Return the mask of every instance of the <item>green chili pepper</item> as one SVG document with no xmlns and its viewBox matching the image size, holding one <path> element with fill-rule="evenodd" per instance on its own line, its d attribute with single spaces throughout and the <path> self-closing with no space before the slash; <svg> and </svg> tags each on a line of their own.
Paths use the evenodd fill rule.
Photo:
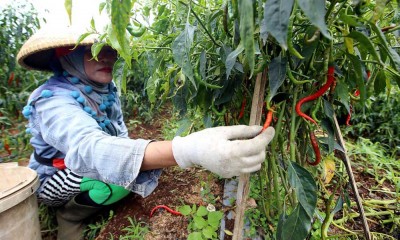
<svg viewBox="0 0 400 240">
<path fill-rule="evenodd" d="M 300 85 L 306 83 L 313 82 L 310 80 L 297 80 L 293 75 L 291 71 L 289 66 L 287 64 L 287 74 L 289 79 L 292 83 L 296 85 Z"/>
<path fill-rule="evenodd" d="M 288 50 L 291 54 L 300 59 L 304 59 L 304 57 L 297 51 L 293 45 L 292 37 L 293 33 L 293 24 L 296 10 L 296 6 L 293 7 L 292 13 L 289 19 L 289 24 L 288 29 L 287 40 Z"/>
<path fill-rule="evenodd" d="M 133 36 L 136 37 L 140 37 L 145 33 L 146 29 L 147 28 L 142 25 L 139 28 L 135 29 L 130 23 L 127 27 L 128 32 Z"/>
<path fill-rule="evenodd" d="M 208 88 L 213 89 L 219 89 L 223 87 L 221 86 L 220 86 L 208 83 L 204 81 L 203 80 L 199 73 L 199 60 L 198 60 L 195 65 L 194 72 L 193 70 L 194 74 L 194 77 L 196 81 L 197 82 L 202 85 Z"/>
<path fill-rule="evenodd" d="M 213 103 L 212 105 L 212 111 L 218 116 L 224 116 L 226 112 L 226 109 L 224 105 L 222 111 L 219 112 L 216 108 L 216 107 Z"/>
</svg>

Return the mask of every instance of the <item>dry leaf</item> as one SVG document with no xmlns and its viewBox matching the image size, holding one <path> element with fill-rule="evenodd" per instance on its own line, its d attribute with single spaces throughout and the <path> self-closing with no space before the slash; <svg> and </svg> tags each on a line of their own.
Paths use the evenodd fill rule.
<svg viewBox="0 0 400 240">
<path fill-rule="evenodd" d="M 323 162 L 324 176 L 324 183 L 326 184 L 330 183 L 330 182 L 334 176 L 335 170 L 335 162 L 332 156 L 327 156 Z"/>
<path fill-rule="evenodd" d="M 230 231 L 226 229 L 224 231 L 227 235 L 232 236 L 233 236 L 233 233 Z"/>
</svg>

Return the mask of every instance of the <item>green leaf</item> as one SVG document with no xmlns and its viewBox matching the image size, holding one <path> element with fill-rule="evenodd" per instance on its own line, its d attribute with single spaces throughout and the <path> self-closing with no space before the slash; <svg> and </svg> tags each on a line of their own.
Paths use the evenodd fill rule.
<svg viewBox="0 0 400 240">
<path fill-rule="evenodd" d="M 317 26 L 321 32 L 326 38 L 331 39 L 331 37 L 328 31 L 328 29 L 325 23 L 325 0 L 297 0 L 298 4 L 305 14 L 309 19 L 313 25 Z"/>
<path fill-rule="evenodd" d="M 188 235 L 188 239 L 186 240 L 203 240 L 202 233 L 200 232 L 193 232 Z"/>
<path fill-rule="evenodd" d="M 373 13 L 372 22 L 375 23 L 379 20 L 384 13 L 385 7 L 385 6 L 387 3 L 387 1 L 383 0 L 377 0 L 376 2 L 375 0 L 375 5 Z"/>
<path fill-rule="evenodd" d="M 196 215 L 200 217 L 206 216 L 208 213 L 208 211 L 206 207 L 202 206 L 200 206 L 197 210 Z"/>
<path fill-rule="evenodd" d="M 99 53 L 105 44 L 105 42 L 98 42 L 94 43 L 91 47 L 91 53 L 93 57 L 97 62 L 98 60 L 98 58 L 97 57 Z"/>
<path fill-rule="evenodd" d="M 72 24 L 72 0 L 65 0 L 64 2 L 64 6 L 67 13 L 69 19 L 69 23 Z"/>
<path fill-rule="evenodd" d="M 309 217 L 309 219 L 312 219 L 316 207 L 317 199 L 317 188 L 314 180 L 311 174 L 305 169 L 296 163 L 291 162 L 288 165 L 288 170 L 289 182 L 291 186 L 295 191 L 299 202 L 302 207 L 301 209 L 297 209 L 297 211 L 305 211 Z M 289 239 L 291 238 L 286 238 Z"/>
<path fill-rule="evenodd" d="M 121 94 L 121 90 L 124 93 L 126 93 L 126 83 L 127 77 L 128 67 L 124 59 L 120 58 L 119 58 L 114 65 L 112 73 L 113 78 L 118 90 L 118 93 Z"/>
<path fill-rule="evenodd" d="M 339 19 L 344 22 L 344 23 L 349 25 L 352 26 L 357 27 L 362 25 L 360 24 L 362 23 L 358 22 L 358 18 L 355 18 L 357 17 L 350 15 L 345 14 L 347 13 L 341 12 L 340 16 L 339 14 Z"/>
<path fill-rule="evenodd" d="M 226 59 L 225 63 L 226 71 L 226 79 L 228 79 L 230 75 L 232 69 L 236 62 L 236 59 L 239 54 L 244 50 L 243 44 L 241 42 L 236 49 L 230 53 L 229 54 Z"/>
<path fill-rule="evenodd" d="M 210 226 L 208 226 L 202 230 L 202 233 L 206 238 L 211 239 L 216 235 L 216 229 L 215 229 Z"/>
<path fill-rule="evenodd" d="M 108 46 L 109 45 L 114 49 L 118 51 L 118 52 L 123 58 L 122 54 L 126 54 L 119 43 L 117 37 L 116 32 L 115 32 L 113 27 L 112 26 L 108 26 L 107 31 Z M 126 62 L 126 58 L 124 58 L 125 60 Z"/>
<path fill-rule="evenodd" d="M 91 32 L 87 32 L 82 34 L 78 37 L 77 44 L 78 46 L 79 44 L 80 43 L 87 37 L 92 34 Z"/>
<path fill-rule="evenodd" d="M 385 68 L 386 72 L 385 72 L 387 76 L 391 76 L 389 78 L 390 80 L 390 78 L 395 80 L 399 87 L 400 87 L 400 73 L 394 69 L 388 66 Z M 387 78 L 386 80 L 386 84 L 387 86 L 391 83 L 390 82 Z"/>
<path fill-rule="evenodd" d="M 188 205 L 184 205 L 180 207 L 179 206 L 178 211 L 184 215 L 185 216 L 187 216 L 191 214 L 191 210 L 192 210 L 190 206 Z"/>
<path fill-rule="evenodd" d="M 382 31 L 375 24 L 370 22 L 369 25 L 373 31 L 374 31 L 377 36 L 379 40 L 382 45 L 383 50 L 385 50 L 388 55 L 388 56 L 391 61 L 393 68 L 398 69 L 400 69 L 400 57 L 398 53 L 392 48 L 391 48 L 387 42 L 385 37 Z"/>
<path fill-rule="evenodd" d="M 208 224 L 213 227 L 217 229 L 220 224 L 220 222 L 223 217 L 223 213 L 220 211 L 213 211 L 215 212 L 210 212 L 208 215 Z"/>
<path fill-rule="evenodd" d="M 289 21 L 290 16 L 294 2 L 294 0 L 270 0 L 265 3 L 263 20 L 260 27 L 260 35 L 263 36 L 263 41 L 266 42 L 267 31 L 272 35 L 285 50 L 287 49 L 287 36 Z"/>
<path fill-rule="evenodd" d="M 363 34 L 363 33 L 356 31 L 352 31 L 351 33 L 346 36 L 354 39 L 358 41 L 364 48 L 364 50 L 369 51 L 371 55 L 375 58 L 375 60 L 382 64 L 381 61 L 381 60 L 374 46 L 368 37 Z"/>
<path fill-rule="evenodd" d="M 101 14 L 106 5 L 106 2 L 101 2 L 99 5 L 99 14 Z"/>
<path fill-rule="evenodd" d="M 331 119 L 333 119 L 334 109 L 332 104 L 330 104 L 332 103 L 323 98 L 323 101 L 324 111 L 326 115 L 327 116 Z"/>
<path fill-rule="evenodd" d="M 149 101 L 153 106 L 156 101 L 157 97 L 157 85 L 158 79 L 155 75 L 151 75 L 147 81 L 146 84 L 146 92 L 148 96 Z"/>
<path fill-rule="evenodd" d="M 345 107 L 348 113 L 350 110 L 350 103 L 349 105 L 350 100 L 348 88 L 347 84 L 339 80 L 337 80 L 335 91 L 336 95 L 337 93 L 338 99 Z"/>
<path fill-rule="evenodd" d="M 255 53 L 254 36 L 253 38 L 254 32 L 254 26 L 253 1 L 245 0 L 241 0 L 243 1 L 239 1 L 238 7 L 240 15 L 240 24 L 239 26 L 241 42 L 243 43 L 245 54 L 245 58 L 249 67 L 250 71 L 250 78 L 251 78 L 254 70 L 255 64 Z"/>
<path fill-rule="evenodd" d="M 193 204 L 192 207 L 192 211 L 194 214 L 197 210 L 197 208 L 196 204 Z"/>
<path fill-rule="evenodd" d="M 187 99 L 189 94 L 188 85 L 189 84 L 187 84 L 179 86 L 177 90 L 175 90 L 175 94 L 173 96 L 173 102 L 174 106 L 179 114 L 179 116 L 184 116 L 184 115 L 187 111 Z"/>
<path fill-rule="evenodd" d="M 190 119 L 186 118 L 183 119 L 178 122 L 178 123 L 180 127 L 178 129 L 175 134 L 175 136 L 187 135 L 185 134 L 187 134 L 189 130 L 191 125 L 192 125 L 192 121 Z M 196 212 L 196 210 L 193 210 L 193 212 Z"/>
<path fill-rule="evenodd" d="M 96 31 L 95 22 L 94 18 L 91 18 L 90 25 L 92 30 Z"/>
<path fill-rule="evenodd" d="M 334 130 L 332 124 L 333 121 L 328 119 L 329 118 L 323 118 L 321 122 L 321 125 L 323 129 L 324 129 L 328 136 L 328 137 L 324 138 L 326 137 L 321 138 L 322 142 L 328 145 L 328 151 L 329 153 L 333 151 L 335 147 L 335 137 Z M 324 101 L 326 101 L 325 98 Z M 329 101 L 328 104 L 330 104 Z M 319 141 L 319 138 L 318 139 Z"/>
<path fill-rule="evenodd" d="M 194 79 L 193 72 L 193 68 L 190 61 L 190 50 L 193 42 L 194 32 L 196 28 L 188 23 L 186 23 L 184 31 L 182 31 L 178 37 L 174 40 L 172 45 L 172 49 L 174 60 L 182 69 L 183 74 L 188 77 L 191 82 L 195 88 L 196 89 L 197 89 L 197 85 Z"/>
<path fill-rule="evenodd" d="M 269 75 L 270 95 L 270 99 L 271 99 L 276 95 L 277 91 L 284 81 L 286 76 L 286 65 L 287 63 L 286 58 L 281 58 L 281 56 L 277 56 L 279 57 L 274 58 L 269 65 L 268 70 L 269 68 Z"/>
<path fill-rule="evenodd" d="M 202 217 L 196 216 L 193 217 L 194 226 L 198 229 L 202 229 L 208 225 L 207 221 Z"/>
<path fill-rule="evenodd" d="M 334 215 L 342 209 L 343 209 L 343 206 L 344 202 L 342 196 L 340 196 L 336 203 L 336 204 L 333 210 L 332 209 L 332 214 Z"/>
<path fill-rule="evenodd" d="M 382 92 L 383 92 L 386 86 L 386 80 L 387 78 L 384 70 L 382 69 L 380 69 L 377 74 L 375 79 L 374 80 L 374 91 L 376 95 L 377 95 Z"/>
<path fill-rule="evenodd" d="M 126 29 L 129 23 L 130 19 L 130 12 L 132 8 L 134 1 L 130 0 L 112 0 L 111 5 L 111 22 L 114 34 L 121 48 L 118 51 L 125 60 L 130 68 L 132 58 L 130 53 L 130 49 L 129 42 L 126 35 Z"/>
<path fill-rule="evenodd" d="M 279 230 L 277 234 L 278 240 L 288 240 L 286 239 L 295 240 L 305 240 L 308 234 L 311 229 L 311 219 L 306 211 L 300 203 L 297 206 L 289 216 L 285 217 L 281 217 L 281 218 L 278 224 L 278 228 Z"/>
<path fill-rule="evenodd" d="M 161 18 L 163 19 L 160 19 L 156 21 L 152 24 L 152 31 L 153 29 L 156 33 L 160 34 L 165 32 L 168 28 L 170 22 L 169 19 L 165 18 Z"/>
<path fill-rule="evenodd" d="M 358 88 L 360 92 L 360 98 L 362 106 L 365 102 L 366 98 L 366 89 L 364 80 L 362 72 L 363 72 L 363 69 L 362 64 L 359 58 L 351 54 L 346 54 L 351 62 L 352 69 L 354 73 L 353 76 Z"/>
</svg>

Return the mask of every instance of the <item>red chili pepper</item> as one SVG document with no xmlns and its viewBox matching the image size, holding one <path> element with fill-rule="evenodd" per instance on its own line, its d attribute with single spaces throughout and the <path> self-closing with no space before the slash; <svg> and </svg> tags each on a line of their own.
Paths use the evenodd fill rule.
<svg viewBox="0 0 400 240">
<path fill-rule="evenodd" d="M 316 158 L 314 162 L 311 162 L 307 160 L 307 163 L 313 166 L 315 166 L 319 164 L 321 160 L 321 155 L 320 150 L 318 144 L 318 142 L 312 130 L 310 133 L 310 140 L 315 154 L 315 158 Z"/>
<path fill-rule="evenodd" d="M 266 115 L 266 119 L 262 129 L 260 133 L 267 129 L 270 125 L 271 124 L 274 110 L 272 107 L 267 113 Z"/>
<path fill-rule="evenodd" d="M 247 102 L 247 101 L 246 97 L 244 97 L 241 105 L 241 109 L 240 112 L 238 116 L 238 120 L 240 120 L 244 115 L 245 109 Z"/>
<path fill-rule="evenodd" d="M 333 65 L 332 65 L 328 67 L 327 80 L 327 81 L 318 91 L 313 94 L 300 99 L 296 105 L 295 109 L 298 115 L 302 117 L 307 120 L 311 121 L 312 123 L 317 124 L 316 121 L 306 114 L 301 111 L 301 105 L 307 102 L 312 101 L 323 95 L 329 88 L 330 86 L 334 81 L 334 72 L 335 70 Z"/>
<path fill-rule="evenodd" d="M 151 210 L 150 217 L 151 218 L 154 212 L 158 209 L 163 208 L 169 212 L 174 215 L 182 215 L 181 213 L 170 208 L 164 205 L 159 205 L 155 207 Z"/>
<path fill-rule="evenodd" d="M 8 80 L 8 86 L 11 86 L 11 84 L 14 78 L 14 72 L 11 72 L 11 73 Z"/>
<path fill-rule="evenodd" d="M 9 155 L 11 155 L 12 151 L 11 153 L 10 147 L 8 143 L 5 143 L 4 146 L 5 151 L 6 150 Z"/>
<path fill-rule="evenodd" d="M 352 111 L 352 106 L 350 106 L 349 112 L 346 119 L 346 125 L 348 126 L 352 125 L 350 123 Z"/>
</svg>

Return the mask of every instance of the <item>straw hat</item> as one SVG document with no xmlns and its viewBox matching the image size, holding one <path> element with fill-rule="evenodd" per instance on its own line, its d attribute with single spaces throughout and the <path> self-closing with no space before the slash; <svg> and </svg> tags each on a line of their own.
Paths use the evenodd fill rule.
<svg viewBox="0 0 400 240">
<path fill-rule="evenodd" d="M 71 47 L 70 49 L 74 48 L 80 36 L 87 31 L 78 28 L 66 27 L 64 28 L 60 27 L 56 28 L 52 27 L 53 28 L 45 28 L 41 29 L 27 40 L 21 48 L 17 56 L 17 62 L 23 67 L 30 69 L 44 71 L 51 71 L 49 64 L 54 55 L 55 48 L 64 47 Z M 91 45 L 97 41 L 96 35 L 92 34 L 87 37 L 79 43 L 80 46 L 85 45 Z"/>
</svg>

